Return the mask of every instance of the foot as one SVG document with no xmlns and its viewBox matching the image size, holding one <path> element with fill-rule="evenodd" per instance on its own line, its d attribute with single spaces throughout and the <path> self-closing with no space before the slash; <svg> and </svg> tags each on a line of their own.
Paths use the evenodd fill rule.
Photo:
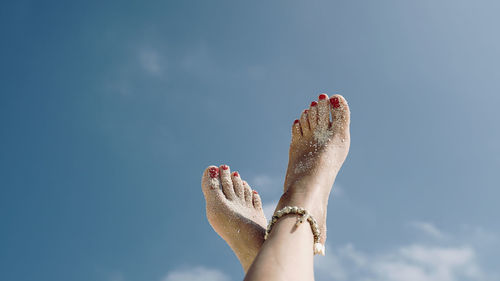
<svg viewBox="0 0 500 281">
<path fill-rule="evenodd" d="M 325 94 L 321 94 L 318 101 L 313 101 L 308 109 L 304 110 L 300 118 L 294 122 L 292 129 L 292 138 L 289 153 L 289 162 L 284 187 L 284 193 L 279 202 L 276 211 L 286 206 L 298 206 L 307 209 L 317 221 L 321 231 L 320 242 L 324 245 L 326 238 L 326 221 L 327 207 L 329 195 L 337 174 L 341 167 L 348 153 L 350 142 L 349 124 L 350 120 L 349 108 L 345 99 L 339 95 L 335 95 L 330 98 Z"/>
<path fill-rule="evenodd" d="M 209 166 L 205 171 L 202 178 L 202 188 L 206 201 L 206 210 L 208 221 L 216 232 L 226 241 L 238 258 L 245 272 L 247 271 L 260 249 L 264 241 L 265 230 L 267 222 L 263 212 L 261 200 L 257 191 L 251 189 L 247 182 L 242 180 L 237 171 L 232 173 L 227 165 L 223 165 L 219 168 L 214 166 Z"/>
</svg>

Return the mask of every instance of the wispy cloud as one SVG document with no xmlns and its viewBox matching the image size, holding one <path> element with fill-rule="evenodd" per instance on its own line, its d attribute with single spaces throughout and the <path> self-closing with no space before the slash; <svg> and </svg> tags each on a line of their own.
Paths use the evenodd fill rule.
<svg viewBox="0 0 500 281">
<path fill-rule="evenodd" d="M 334 197 L 337 198 L 344 195 L 344 189 L 340 184 L 336 183 L 335 183 L 332 189 L 332 191 L 331 191 Z"/>
<path fill-rule="evenodd" d="M 328 248 L 326 257 L 318 258 L 315 265 L 318 270 L 318 280 L 340 280 L 401 281 L 431 281 L 496 280 L 494 274 L 488 271 L 482 266 L 475 247 L 466 241 L 447 246 L 422 243 L 410 243 L 386 251 L 371 253 L 358 250 L 350 243 L 336 248 Z M 429 223 L 411 223 L 427 234 L 437 237 L 452 237 L 444 233 Z"/>
<path fill-rule="evenodd" d="M 410 222 L 408 225 L 413 228 L 414 228 L 422 233 L 427 235 L 431 237 L 432 238 L 439 239 L 443 239 L 447 236 L 445 234 L 441 232 L 438 228 L 431 223 L 418 221 L 414 221 L 416 222 Z"/>
<path fill-rule="evenodd" d="M 167 69 L 167 59 L 166 55 L 160 52 L 158 48 L 139 46 L 132 47 L 130 52 L 125 55 L 118 63 L 112 65 L 104 85 L 106 92 L 118 93 L 123 96 L 134 96 L 136 85 L 145 79 L 169 78 L 165 76 Z"/>
<path fill-rule="evenodd" d="M 395 250 L 379 254 L 370 254 L 356 250 L 353 245 L 348 244 L 337 249 L 329 249 L 329 256 L 326 260 L 319 259 L 316 265 L 322 277 L 337 280 L 361 280 L 384 281 L 448 281 L 471 280 L 486 280 L 484 272 L 478 264 L 475 250 L 468 246 L 447 247 L 433 246 L 418 244 L 401 246 Z"/>
<path fill-rule="evenodd" d="M 230 280 L 229 276 L 222 272 L 216 269 L 208 268 L 201 266 L 196 266 L 196 267 L 181 269 L 172 271 L 167 274 L 161 281 L 228 281 Z"/>
<path fill-rule="evenodd" d="M 256 185 L 257 186 L 268 189 L 269 188 L 276 184 L 276 182 L 277 182 L 275 178 L 268 175 L 262 174 L 256 176 L 252 179 L 252 183 Z"/>
<path fill-rule="evenodd" d="M 119 272 L 112 272 L 110 275 L 108 280 L 111 281 L 124 281 L 125 279 L 123 273 Z"/>
<path fill-rule="evenodd" d="M 138 57 L 141 67 L 150 74 L 155 75 L 159 75 L 163 73 L 164 68 L 163 63 L 164 65 L 164 62 L 162 58 L 158 52 L 150 48 L 142 48 L 139 52 Z"/>
</svg>

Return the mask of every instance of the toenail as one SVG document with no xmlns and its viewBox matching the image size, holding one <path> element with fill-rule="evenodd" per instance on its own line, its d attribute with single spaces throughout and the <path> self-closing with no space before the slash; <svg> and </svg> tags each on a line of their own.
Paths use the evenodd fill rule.
<svg viewBox="0 0 500 281">
<path fill-rule="evenodd" d="M 317 102 L 316 101 L 312 101 L 310 106 L 316 106 L 317 104 Z"/>
<path fill-rule="evenodd" d="M 233 174 L 234 177 L 238 177 L 239 175 L 239 174 L 236 170 Z"/>
<path fill-rule="evenodd" d="M 222 168 L 224 170 L 228 170 L 229 167 L 226 165 L 222 165 L 221 169 Z"/>
<path fill-rule="evenodd" d="M 306 110 L 305 108 L 304 113 L 307 114 L 309 110 L 307 108 Z"/>
<path fill-rule="evenodd" d="M 209 169 L 209 173 L 211 178 L 215 178 L 218 177 L 219 173 L 219 169 L 216 167 L 212 167 Z"/>
<path fill-rule="evenodd" d="M 322 94 L 320 95 L 319 96 L 319 100 L 323 100 L 327 98 L 328 96 L 326 94 Z"/>
<path fill-rule="evenodd" d="M 330 99 L 330 103 L 332 104 L 334 108 L 336 108 L 340 107 L 340 102 L 338 97 L 334 97 Z"/>
<path fill-rule="evenodd" d="M 294 122 L 294 124 L 300 123 L 299 122 L 299 120 L 297 118 Z"/>
<path fill-rule="evenodd" d="M 258 192 L 254 190 L 252 191 L 254 194 L 258 194 Z"/>
</svg>

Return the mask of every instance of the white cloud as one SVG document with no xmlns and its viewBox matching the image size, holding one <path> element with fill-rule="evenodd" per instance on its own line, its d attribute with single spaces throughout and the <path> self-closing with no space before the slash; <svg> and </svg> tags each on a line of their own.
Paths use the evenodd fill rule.
<svg viewBox="0 0 500 281">
<path fill-rule="evenodd" d="M 259 175 L 258 175 L 253 178 L 252 183 L 259 187 L 268 188 L 275 184 L 275 179 L 267 175 L 263 174 Z"/>
<path fill-rule="evenodd" d="M 254 188 L 259 191 L 260 195 L 265 197 L 265 200 L 274 200 L 279 199 L 283 192 L 283 182 L 281 177 L 272 176 L 264 174 L 259 174 L 251 178 L 249 182 L 252 186 Z"/>
<path fill-rule="evenodd" d="M 200 266 L 189 268 L 179 270 L 175 270 L 168 273 L 161 281 L 228 281 L 230 280 L 229 276 L 222 272 L 216 269 L 213 269 Z"/>
<path fill-rule="evenodd" d="M 328 249 L 328 254 L 325 260 L 318 259 L 316 266 L 320 273 L 319 275 L 337 280 L 407 281 L 447 281 L 470 280 L 484 280 L 484 275 L 478 263 L 474 249 L 466 246 L 450 247 L 444 247 L 424 245 L 419 244 L 403 246 L 393 251 L 389 251 L 381 254 L 370 254 L 355 250 L 353 246 L 349 244 L 335 249 Z"/>
<path fill-rule="evenodd" d="M 112 272 L 109 277 L 108 280 L 111 281 L 124 281 L 125 279 L 123 273 L 119 272 Z"/>
<path fill-rule="evenodd" d="M 410 226 L 431 237 L 437 239 L 443 239 L 446 237 L 445 236 L 437 227 L 430 223 L 426 222 L 425 222 L 415 221 L 417 222 L 413 222 L 409 223 L 409 227 Z"/>
<path fill-rule="evenodd" d="M 336 198 L 337 198 L 343 195 L 344 195 L 344 190 L 342 186 L 336 183 L 335 183 L 332 189 L 332 193 L 335 199 Z"/>
<path fill-rule="evenodd" d="M 326 254 L 326 255 L 315 259 L 315 267 L 321 271 L 321 276 L 328 278 L 333 278 L 333 280 L 347 280 L 348 274 L 341 263 L 341 258 L 338 256 L 329 252 L 328 248 Z"/>
<path fill-rule="evenodd" d="M 317 280 L 381 281 L 432 281 L 495 280 L 492 272 L 488 272 L 481 264 L 476 248 L 466 241 L 459 242 L 455 241 L 455 245 L 448 246 L 419 243 L 412 243 L 400 246 L 393 249 L 376 253 L 370 253 L 358 250 L 351 244 L 333 248 L 328 247 L 326 257 L 318 257 L 314 263 L 317 270 Z M 426 233 L 434 237 L 448 237 L 452 238 L 450 234 L 445 234 L 430 223 L 421 223 L 417 224 L 411 223 Z"/>
<path fill-rule="evenodd" d="M 461 235 L 460 239 L 465 239 L 472 242 L 476 247 L 487 248 L 494 248 L 499 246 L 500 242 L 498 235 L 488 231 L 480 227 L 467 225 L 463 225 L 461 231 L 458 235 Z"/>
<path fill-rule="evenodd" d="M 160 55 L 157 51 L 151 49 L 145 48 L 144 48 L 139 51 L 139 56 L 138 54 L 140 64 L 144 70 L 151 74 L 156 75 L 162 74 L 163 70 L 162 63 L 162 59 Z"/>
</svg>

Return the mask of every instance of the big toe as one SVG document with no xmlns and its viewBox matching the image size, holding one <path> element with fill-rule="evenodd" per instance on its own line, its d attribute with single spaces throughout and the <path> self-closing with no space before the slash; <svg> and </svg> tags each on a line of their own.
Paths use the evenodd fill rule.
<svg viewBox="0 0 500 281">
<path fill-rule="evenodd" d="M 345 138 L 349 137 L 350 113 L 349 107 L 344 97 L 340 95 L 336 94 L 330 98 L 332 121 L 331 127 L 335 135 Z"/>
<path fill-rule="evenodd" d="M 202 190 L 204 194 L 206 199 L 217 197 L 224 197 L 224 194 L 222 193 L 221 186 L 221 182 L 220 177 L 219 168 L 215 166 L 210 166 L 205 169 L 205 170 L 202 177 L 202 183 L 201 181 Z"/>
</svg>

